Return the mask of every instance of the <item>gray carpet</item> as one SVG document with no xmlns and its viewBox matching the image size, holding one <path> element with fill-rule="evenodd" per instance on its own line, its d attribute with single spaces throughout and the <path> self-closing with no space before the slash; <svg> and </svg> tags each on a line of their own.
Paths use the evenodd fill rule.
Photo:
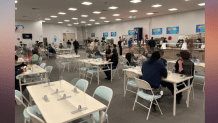
<svg viewBox="0 0 218 123">
<path fill-rule="evenodd" d="M 137 104 L 134 111 L 132 110 L 135 98 L 135 94 L 128 92 L 124 98 L 123 83 L 124 78 L 120 70 L 120 79 L 115 75 L 113 82 L 104 79 L 106 76 L 102 72 L 100 75 L 101 85 L 107 86 L 113 90 L 113 98 L 110 106 L 108 111 L 109 121 L 111 123 L 145 123 L 143 122 L 152 123 L 180 123 L 194 123 L 192 122 L 205 123 L 205 112 L 204 105 L 205 99 L 204 92 L 202 92 L 202 85 L 194 85 L 194 94 L 195 96 L 193 100 L 193 94 L 191 91 L 190 98 L 190 105 L 187 109 L 186 102 L 186 97 L 187 93 L 185 91 L 183 94 L 183 98 L 181 104 L 177 104 L 176 116 L 173 116 L 173 99 L 170 92 L 167 88 L 164 88 L 164 94 L 159 104 L 163 113 L 162 116 L 157 108 L 157 112 L 151 111 L 148 122 L 146 119 L 148 110 L 141 106 Z M 55 63 L 54 58 L 48 60 L 44 58 L 43 62 L 48 66 L 52 66 L 54 67 L 49 79 L 52 81 L 57 81 L 59 78 L 58 73 L 58 69 Z M 15 103 L 15 123 L 23 123 L 24 121 L 23 112 L 24 108 L 23 106 L 19 106 Z M 74 78 L 78 78 L 78 70 L 70 71 L 65 70 L 63 76 L 66 81 L 70 82 Z M 92 96 L 95 90 L 98 86 L 96 78 L 91 83 L 88 88 L 86 92 Z M 86 58 L 84 50 L 79 51 L 81 58 Z M 202 78 L 195 78 L 195 82 L 203 82 Z M 28 98 L 29 96 L 27 91 L 24 91 L 24 95 Z M 146 105 L 146 102 L 140 99 L 139 100 L 140 102 Z"/>
</svg>

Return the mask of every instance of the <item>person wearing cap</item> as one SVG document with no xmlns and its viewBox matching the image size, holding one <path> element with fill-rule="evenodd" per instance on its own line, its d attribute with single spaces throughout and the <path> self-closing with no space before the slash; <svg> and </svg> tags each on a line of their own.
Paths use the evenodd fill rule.
<svg viewBox="0 0 218 123">
<path fill-rule="evenodd" d="M 109 51 L 106 51 L 106 55 L 108 58 L 107 62 L 108 61 L 109 62 L 113 62 L 112 66 L 108 65 L 109 66 L 102 69 L 104 70 L 108 69 L 112 67 L 112 69 L 116 69 L 118 62 L 118 54 L 113 54 Z M 111 70 L 107 70 L 109 71 L 104 71 L 106 76 L 108 76 L 104 79 L 111 80 Z"/>
<path fill-rule="evenodd" d="M 190 59 L 190 53 L 189 53 L 186 51 L 181 51 L 180 54 L 179 61 L 178 59 L 175 65 L 175 72 L 181 74 L 188 76 L 193 76 L 194 78 L 194 64 Z M 165 84 L 170 91 L 171 91 L 172 95 L 174 95 L 174 88 L 172 83 L 165 83 Z M 182 92 L 181 92 L 177 94 L 176 99 L 178 104 L 180 104 L 182 97 Z M 178 91 L 184 88 L 185 87 L 182 83 L 178 83 L 178 85 L 181 85 L 177 87 Z M 190 86 L 192 83 L 193 79 L 190 80 Z M 185 81 L 185 84 L 188 85 L 188 81 Z"/>
<path fill-rule="evenodd" d="M 153 52 L 151 58 L 147 61 L 146 61 L 143 63 L 141 71 L 142 71 L 142 79 L 148 82 L 150 85 L 152 89 L 152 91 L 156 94 L 154 95 L 159 95 L 161 94 L 157 92 L 160 92 L 160 89 L 159 89 L 162 82 L 162 77 L 167 78 L 167 70 L 165 66 L 164 67 L 163 63 L 159 62 L 160 57 L 161 57 L 159 52 L 158 51 L 154 51 L 156 52 Z M 151 91 L 142 90 L 146 93 L 151 95 Z M 156 111 L 154 103 L 153 105 L 152 103 L 153 111 Z"/>
</svg>

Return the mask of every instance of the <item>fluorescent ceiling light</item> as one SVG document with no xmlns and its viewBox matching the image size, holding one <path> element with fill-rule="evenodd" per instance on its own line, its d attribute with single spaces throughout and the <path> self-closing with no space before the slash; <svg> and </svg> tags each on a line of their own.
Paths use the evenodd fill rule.
<svg viewBox="0 0 218 123">
<path fill-rule="evenodd" d="M 141 0 L 133 0 L 129 2 L 136 3 L 142 2 L 142 0 Z"/>
<path fill-rule="evenodd" d="M 86 23 L 86 21 L 81 21 L 81 23 Z"/>
<path fill-rule="evenodd" d="M 106 19 L 106 17 L 100 17 L 100 19 Z"/>
<path fill-rule="evenodd" d="M 176 8 L 172 8 L 167 10 L 171 11 L 175 11 L 179 9 Z"/>
<path fill-rule="evenodd" d="M 101 24 L 97 22 L 97 23 L 94 24 Z"/>
<path fill-rule="evenodd" d="M 95 14 L 100 14 L 102 12 L 96 11 L 92 12 Z"/>
<path fill-rule="evenodd" d="M 133 13 L 135 12 L 138 12 L 138 10 L 130 10 L 132 11 L 128 11 Z"/>
<path fill-rule="evenodd" d="M 73 23 L 77 25 L 80 23 Z"/>
<path fill-rule="evenodd" d="M 120 21 L 122 19 L 116 19 L 114 20 Z"/>
<path fill-rule="evenodd" d="M 77 20 L 79 18 L 72 18 L 73 20 Z"/>
<path fill-rule="evenodd" d="M 42 21 L 40 22 L 44 22 L 46 21 Z"/>
<path fill-rule="evenodd" d="M 205 3 L 199 3 L 201 4 L 197 4 L 200 6 L 205 6 Z"/>
<path fill-rule="evenodd" d="M 136 18 L 136 16 L 129 16 L 129 18 Z"/>
<path fill-rule="evenodd" d="M 86 5 L 91 5 L 93 3 L 89 2 L 84 2 L 81 4 Z"/>
<path fill-rule="evenodd" d="M 45 18 L 45 20 L 52 20 L 49 18 Z"/>
<path fill-rule="evenodd" d="M 111 21 L 103 21 L 107 23 Z"/>
<path fill-rule="evenodd" d="M 18 1 L 16 0 L 15 3 L 18 3 Z"/>
<path fill-rule="evenodd" d="M 81 15 L 81 17 L 88 17 L 88 15 Z"/>
<path fill-rule="evenodd" d="M 158 8 L 156 7 L 161 7 L 163 5 L 157 4 L 156 5 L 152 5 L 152 7 Z"/>
<path fill-rule="evenodd" d="M 90 26 L 93 24 L 86 24 Z"/>
<path fill-rule="evenodd" d="M 96 21 L 94 19 L 90 19 L 89 21 Z"/>
<path fill-rule="evenodd" d="M 51 16 L 49 17 L 56 18 L 57 18 L 57 16 Z"/>
<path fill-rule="evenodd" d="M 68 24 L 68 26 L 72 26 L 72 24 Z"/>
<path fill-rule="evenodd" d="M 187 1 L 191 1 L 189 0 L 184 0 Z"/>
<path fill-rule="evenodd" d="M 65 15 L 67 13 L 61 12 L 57 13 L 60 14 Z"/>
<path fill-rule="evenodd" d="M 70 8 L 67 10 L 75 11 L 78 9 L 76 8 Z"/>
<path fill-rule="evenodd" d="M 66 22 L 70 22 L 70 20 L 63 20 Z"/>
<path fill-rule="evenodd" d="M 120 16 L 120 14 L 113 14 L 113 16 Z"/>
<path fill-rule="evenodd" d="M 151 15 L 155 13 L 153 13 L 146 13 L 146 15 Z"/>
<path fill-rule="evenodd" d="M 62 22 L 57 22 L 60 23 L 64 23 Z"/>
<path fill-rule="evenodd" d="M 117 9 L 119 7 L 112 6 L 110 7 L 107 8 L 109 9 Z"/>
</svg>

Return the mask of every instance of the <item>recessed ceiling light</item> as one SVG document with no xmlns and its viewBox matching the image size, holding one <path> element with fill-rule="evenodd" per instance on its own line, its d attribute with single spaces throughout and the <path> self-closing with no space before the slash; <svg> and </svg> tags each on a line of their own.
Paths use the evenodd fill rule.
<svg viewBox="0 0 218 123">
<path fill-rule="evenodd" d="M 66 22 L 70 22 L 70 20 L 63 20 Z"/>
<path fill-rule="evenodd" d="M 97 23 L 94 24 L 101 24 L 97 22 Z"/>
<path fill-rule="evenodd" d="M 57 16 L 51 16 L 49 17 L 56 18 L 57 18 Z"/>
<path fill-rule="evenodd" d="M 116 19 L 114 20 L 120 21 L 122 19 Z"/>
<path fill-rule="evenodd" d="M 72 24 L 68 24 L 68 26 L 72 26 Z"/>
<path fill-rule="evenodd" d="M 88 17 L 88 15 L 81 15 L 81 17 Z"/>
<path fill-rule="evenodd" d="M 100 14 L 102 12 L 96 11 L 92 12 L 95 14 Z"/>
<path fill-rule="evenodd" d="M 113 16 L 120 16 L 120 14 L 113 14 Z"/>
<path fill-rule="evenodd" d="M 68 8 L 68 10 L 75 11 L 78 9 L 76 8 Z"/>
<path fill-rule="evenodd" d="M 189 0 L 183 0 L 186 1 L 191 1 Z"/>
<path fill-rule="evenodd" d="M 62 22 L 57 22 L 60 23 L 64 23 Z"/>
<path fill-rule="evenodd" d="M 16 0 L 15 3 L 18 3 L 18 1 Z"/>
<path fill-rule="evenodd" d="M 86 21 L 81 21 L 81 23 L 86 23 Z"/>
<path fill-rule="evenodd" d="M 172 8 L 167 10 L 171 11 L 175 11 L 179 9 L 176 8 Z"/>
<path fill-rule="evenodd" d="M 138 10 L 132 10 L 128 11 L 133 13 L 135 12 L 138 12 Z"/>
<path fill-rule="evenodd" d="M 81 4 L 86 5 L 91 5 L 93 3 L 89 2 L 84 2 Z"/>
<path fill-rule="evenodd" d="M 142 2 L 142 0 L 141 0 L 133 0 L 129 2 L 136 3 Z"/>
<path fill-rule="evenodd" d="M 73 20 L 77 20 L 79 18 L 72 18 Z"/>
<path fill-rule="evenodd" d="M 107 8 L 109 9 L 117 9 L 119 7 L 112 6 L 110 7 Z"/>
<path fill-rule="evenodd" d="M 90 19 L 89 21 L 96 21 L 94 19 Z"/>
<path fill-rule="evenodd" d="M 146 15 L 151 15 L 155 13 L 153 13 L 146 13 Z"/>
<path fill-rule="evenodd" d="M 86 25 L 91 26 L 93 24 L 88 24 Z"/>
<path fill-rule="evenodd" d="M 40 22 L 44 22 L 46 21 L 42 21 Z"/>
<path fill-rule="evenodd" d="M 156 7 L 161 7 L 163 5 L 157 4 L 156 5 L 152 5 L 152 7 L 158 8 Z"/>
<path fill-rule="evenodd" d="M 45 20 L 52 20 L 49 18 L 45 18 Z"/>
<path fill-rule="evenodd" d="M 103 21 L 107 23 L 111 21 Z"/>
<path fill-rule="evenodd" d="M 205 6 L 205 3 L 199 3 L 201 4 L 197 4 L 200 6 Z"/>
<path fill-rule="evenodd" d="M 67 13 L 61 12 L 57 13 L 60 14 L 65 15 Z"/>
<path fill-rule="evenodd" d="M 106 19 L 106 17 L 100 17 L 100 19 Z"/>
<path fill-rule="evenodd" d="M 80 23 L 75 23 L 73 24 L 78 25 Z"/>
</svg>

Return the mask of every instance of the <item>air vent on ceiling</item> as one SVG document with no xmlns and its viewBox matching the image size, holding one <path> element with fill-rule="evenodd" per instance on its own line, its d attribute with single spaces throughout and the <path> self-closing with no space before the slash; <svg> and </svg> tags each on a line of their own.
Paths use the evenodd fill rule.
<svg viewBox="0 0 218 123">
<path fill-rule="evenodd" d="M 104 10 L 100 10 L 103 11 L 109 11 L 105 9 L 102 9 Z"/>
<path fill-rule="evenodd" d="M 22 16 L 25 17 L 29 17 L 27 16 Z"/>
<path fill-rule="evenodd" d="M 39 10 L 39 8 L 32 8 L 32 10 Z"/>
</svg>

